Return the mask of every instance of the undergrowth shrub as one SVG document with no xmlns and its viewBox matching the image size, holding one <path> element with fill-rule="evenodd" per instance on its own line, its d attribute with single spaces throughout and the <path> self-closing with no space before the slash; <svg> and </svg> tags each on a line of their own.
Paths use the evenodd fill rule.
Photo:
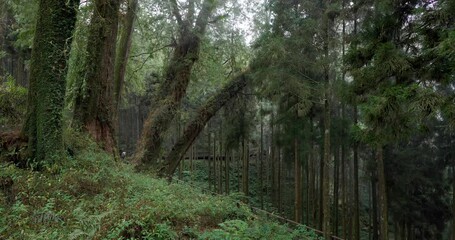
<svg viewBox="0 0 455 240">
<path fill-rule="evenodd" d="M 6 125 L 18 125 L 18 120 L 23 120 L 26 110 L 27 92 L 26 88 L 16 85 L 14 80 L 12 76 L 8 76 L 5 82 L 2 83 L 2 79 L 0 77 L 0 130 L 6 129 Z"/>
<path fill-rule="evenodd" d="M 11 177 L 13 184 L 14 195 L 11 205 L 7 203 L 5 194 L 0 193 L 0 239 L 156 239 L 226 239 L 249 239 L 277 239 L 281 236 L 292 236 L 285 228 L 277 224 L 266 223 L 257 223 L 257 216 L 253 216 L 248 207 L 238 201 L 244 197 L 238 194 L 227 196 L 213 196 L 205 194 L 200 190 L 186 183 L 175 183 L 169 184 L 166 180 L 154 178 L 151 174 L 136 173 L 131 165 L 115 161 L 84 134 L 66 130 L 65 135 L 68 157 L 61 165 L 61 170 L 57 172 L 37 172 L 18 168 L 12 164 L 0 163 L 0 177 Z"/>
</svg>

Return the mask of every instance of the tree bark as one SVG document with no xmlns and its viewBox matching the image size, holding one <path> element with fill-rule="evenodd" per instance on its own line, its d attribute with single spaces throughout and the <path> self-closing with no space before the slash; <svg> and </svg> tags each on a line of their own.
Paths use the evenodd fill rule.
<svg viewBox="0 0 455 240">
<path fill-rule="evenodd" d="M 89 28 L 89 34 L 87 47 L 86 74 L 85 82 L 86 86 L 76 98 L 74 116 L 76 124 L 78 124 L 87 132 L 108 152 L 118 158 L 117 146 L 113 115 L 115 111 L 114 98 L 114 72 L 113 72 L 115 61 L 117 31 L 118 25 L 119 0 L 95 0 L 95 6 Z"/>
<path fill-rule="evenodd" d="M 179 38 L 172 57 L 165 70 L 164 77 L 164 81 L 161 86 L 157 98 L 152 102 L 156 105 L 150 112 L 144 125 L 142 134 L 138 144 L 134 158 L 134 162 L 139 165 L 136 168 L 141 169 L 147 168 L 157 163 L 161 153 L 161 147 L 164 136 L 174 118 L 177 111 L 186 92 L 190 79 L 193 66 L 199 57 L 200 47 L 209 19 L 216 6 L 216 1 L 210 0 L 205 0 L 202 5 L 202 8 L 196 20 L 194 28 L 189 21 L 183 21 L 175 0 L 170 2 L 173 7 L 173 13 L 176 18 L 180 28 Z"/>
<path fill-rule="evenodd" d="M 67 62 L 68 58 L 71 37 L 75 26 L 77 11 L 79 4 L 79 0 L 60 1 L 62 0 L 40 0 L 31 60 L 31 73 L 28 100 L 27 119 L 23 129 L 23 134 L 27 135 L 29 139 L 28 149 L 31 155 L 30 158 L 34 160 L 38 167 L 44 164 L 49 165 L 57 162 L 64 158 L 62 131 L 62 113 L 64 106 L 64 101 L 66 85 Z"/>
<path fill-rule="evenodd" d="M 186 127 L 183 135 L 174 145 L 171 151 L 166 158 L 165 163 L 168 165 L 164 168 L 162 173 L 169 176 L 173 174 L 176 168 L 186 152 L 191 145 L 203 129 L 206 124 L 223 106 L 244 89 L 248 81 L 247 70 L 234 77 L 224 88 L 206 102 L 198 111 L 197 115 Z"/>
</svg>

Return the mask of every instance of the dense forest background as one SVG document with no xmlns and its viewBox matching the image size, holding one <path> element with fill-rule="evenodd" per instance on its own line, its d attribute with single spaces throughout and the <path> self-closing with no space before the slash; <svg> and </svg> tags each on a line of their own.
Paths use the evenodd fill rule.
<svg viewBox="0 0 455 240">
<path fill-rule="evenodd" d="M 240 191 L 244 203 L 320 231 L 325 239 L 428 239 L 455 239 L 455 150 L 454 146 L 455 108 L 455 2 L 450 0 L 284 0 L 243 1 L 223 0 L 67 0 L 5 0 L 0 3 L 0 152 L 2 162 L 40 172 L 59 172 L 77 151 L 69 143 L 70 135 L 85 134 L 112 157 L 112 162 L 125 162 L 139 172 L 151 173 L 158 177 L 185 181 L 214 193 L 229 195 Z M 8 178 L 2 177 L 1 188 L 8 189 Z"/>
</svg>

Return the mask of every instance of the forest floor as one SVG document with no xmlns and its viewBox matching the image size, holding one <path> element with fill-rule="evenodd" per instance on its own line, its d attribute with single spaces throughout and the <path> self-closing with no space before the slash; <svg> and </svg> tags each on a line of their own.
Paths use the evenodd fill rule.
<svg viewBox="0 0 455 240">
<path fill-rule="evenodd" d="M 200 190 L 184 183 L 170 183 L 147 174 L 135 172 L 130 165 L 115 161 L 84 136 L 73 135 L 67 144 L 72 156 L 58 170 L 39 172 L 19 168 L 10 163 L 2 162 L 0 174 L 0 239 L 316 239 L 314 233 L 308 232 L 303 228 L 292 230 L 285 226 L 252 213 L 247 205 L 240 203 L 241 195 L 215 196 L 205 194 Z"/>
</svg>

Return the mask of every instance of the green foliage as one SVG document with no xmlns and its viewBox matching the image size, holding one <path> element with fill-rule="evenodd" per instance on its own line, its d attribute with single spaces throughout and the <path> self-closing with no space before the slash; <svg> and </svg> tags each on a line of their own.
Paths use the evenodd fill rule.
<svg viewBox="0 0 455 240">
<path fill-rule="evenodd" d="M 8 76 L 5 82 L 1 83 L 0 86 L 0 125 L 8 125 L 12 124 L 17 125 L 19 121 L 23 119 L 26 111 L 27 91 L 24 87 L 19 86 L 15 84 L 15 80 L 10 76 Z"/>
<path fill-rule="evenodd" d="M 234 240 L 253 239 L 275 239 L 279 240 L 298 239 L 323 239 L 317 236 L 314 232 L 309 230 L 304 226 L 298 228 L 294 230 L 289 229 L 286 225 L 281 225 L 274 222 L 260 221 L 253 221 L 247 222 L 240 220 L 231 220 L 219 224 L 220 228 L 209 231 L 201 235 L 199 239 L 230 239 Z"/>
<path fill-rule="evenodd" d="M 279 236 L 283 239 L 290 235 L 284 227 L 277 224 L 270 224 L 269 228 L 264 228 L 262 222 L 257 224 L 247 207 L 231 197 L 205 195 L 199 190 L 185 184 L 169 183 L 164 180 L 155 179 L 149 175 L 135 173 L 131 166 L 116 162 L 99 148 L 88 136 L 67 129 L 65 135 L 68 158 L 58 172 L 34 172 L 17 168 L 12 164 L 1 165 L 0 177 L 10 176 L 14 182 L 14 202 L 10 207 L 6 201 L 6 196 L 0 193 L 0 211 L 2 215 L 0 222 L 10 223 L 0 227 L 0 238 L 19 239 L 89 239 L 93 238 L 116 239 L 173 239 L 190 235 L 196 238 L 203 235 L 203 232 L 219 228 L 224 232 L 238 236 Z M 269 233 L 262 234 L 264 229 L 268 229 Z M 249 231 L 254 231 L 253 235 L 247 235 Z"/>
<path fill-rule="evenodd" d="M 16 40 L 15 40 L 14 44 L 18 49 L 23 50 L 31 49 L 34 35 L 35 35 L 35 28 L 38 9 L 38 1 L 20 0 L 6 0 L 6 3 L 12 11 L 16 23 L 13 29 L 13 34 Z"/>
</svg>

